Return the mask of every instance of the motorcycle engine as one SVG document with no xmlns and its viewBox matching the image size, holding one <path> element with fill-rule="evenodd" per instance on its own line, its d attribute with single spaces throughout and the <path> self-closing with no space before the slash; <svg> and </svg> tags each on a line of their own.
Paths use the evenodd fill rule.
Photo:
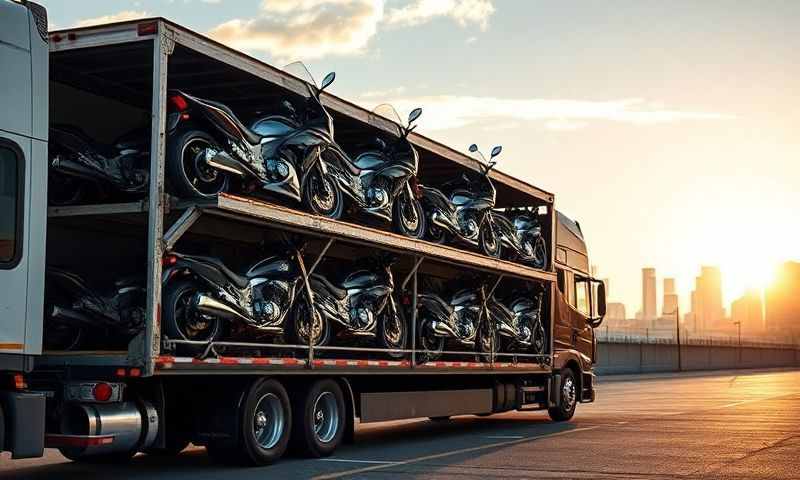
<svg viewBox="0 0 800 480">
<path fill-rule="evenodd" d="M 365 197 L 369 206 L 373 208 L 378 207 L 382 208 L 387 206 L 390 200 L 389 195 L 389 182 L 384 179 L 379 179 L 367 188 Z"/>
<path fill-rule="evenodd" d="M 253 303 L 253 315 L 255 320 L 261 324 L 270 324 L 279 321 L 283 312 L 282 305 L 288 304 L 289 298 L 289 291 L 288 286 L 283 282 L 272 281 L 265 283 L 261 289 L 257 291 Z"/>
<path fill-rule="evenodd" d="M 350 313 L 350 317 L 354 324 L 354 328 L 358 329 L 362 329 L 368 326 L 372 323 L 373 319 L 373 313 L 371 309 L 363 307 L 351 309 Z"/>
<path fill-rule="evenodd" d="M 268 324 L 274 322 L 279 319 L 280 308 L 279 305 L 272 301 L 261 300 L 254 302 L 253 311 L 254 316 L 258 323 L 263 324 Z"/>
</svg>

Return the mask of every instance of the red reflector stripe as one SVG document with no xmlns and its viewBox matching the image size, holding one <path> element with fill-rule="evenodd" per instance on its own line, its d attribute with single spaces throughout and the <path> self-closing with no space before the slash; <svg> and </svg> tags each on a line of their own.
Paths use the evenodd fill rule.
<svg viewBox="0 0 800 480">
<path fill-rule="evenodd" d="M 86 436 L 74 435 L 50 434 L 45 434 L 45 447 L 49 448 L 70 447 L 83 447 L 112 444 L 114 440 L 114 435 L 102 435 L 94 436 L 90 435 Z"/>
</svg>

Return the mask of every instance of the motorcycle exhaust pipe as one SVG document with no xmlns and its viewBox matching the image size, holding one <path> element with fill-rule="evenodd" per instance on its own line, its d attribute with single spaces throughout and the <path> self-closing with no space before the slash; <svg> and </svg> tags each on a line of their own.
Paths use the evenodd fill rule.
<svg viewBox="0 0 800 480">
<path fill-rule="evenodd" d="M 435 335 L 439 336 L 448 337 L 456 340 L 462 344 L 468 346 L 474 346 L 474 335 L 472 338 L 464 339 L 457 335 L 457 333 L 453 330 L 451 326 L 444 322 L 438 321 L 431 321 L 431 328 Z"/>
<path fill-rule="evenodd" d="M 104 172 L 88 168 L 74 161 L 65 159 L 57 155 L 51 162 L 52 168 L 61 173 L 82 178 L 89 180 L 94 180 L 98 177 L 108 177 Z"/>
<path fill-rule="evenodd" d="M 205 160 L 208 165 L 221 170 L 241 176 L 245 176 L 245 172 L 241 167 L 239 163 L 226 152 L 222 151 L 217 152 L 212 156 L 209 155 L 210 151 L 206 151 L 206 156 Z"/>
<path fill-rule="evenodd" d="M 82 323 L 87 324 L 91 324 L 95 323 L 90 317 L 75 310 L 68 308 L 58 306 L 54 305 L 51 311 L 51 315 L 53 318 L 57 318 L 68 321 L 73 321 Z"/>
<path fill-rule="evenodd" d="M 502 335 L 507 337 L 516 338 L 516 333 L 512 327 L 504 323 L 498 323 L 498 328 L 497 330 L 498 334 Z"/>
<path fill-rule="evenodd" d="M 198 292 L 192 299 L 191 306 L 201 313 L 207 315 L 229 320 L 241 321 L 249 324 L 253 323 L 252 319 L 246 317 L 230 306 L 211 297 Z"/>
</svg>

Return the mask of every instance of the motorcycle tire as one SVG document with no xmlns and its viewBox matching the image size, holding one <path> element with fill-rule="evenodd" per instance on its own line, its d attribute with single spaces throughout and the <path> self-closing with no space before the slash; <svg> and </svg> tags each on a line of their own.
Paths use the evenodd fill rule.
<svg viewBox="0 0 800 480">
<path fill-rule="evenodd" d="M 418 328 L 417 337 L 418 335 L 417 344 L 418 350 L 416 354 L 416 359 L 417 363 L 422 364 L 435 361 L 441 357 L 445 344 L 445 339 L 428 333 L 425 326 L 425 322 L 421 322 Z"/>
<path fill-rule="evenodd" d="M 394 200 L 392 218 L 393 227 L 396 232 L 404 236 L 415 239 L 422 239 L 426 233 L 426 215 L 419 200 L 415 198 L 409 198 L 404 191 Z M 408 207 L 412 207 L 417 218 L 417 222 L 416 226 L 411 226 L 411 224 L 407 223 L 405 214 Z"/>
<path fill-rule="evenodd" d="M 485 255 L 492 258 L 502 258 L 502 246 L 500 241 L 494 231 L 484 226 L 481 229 L 479 235 L 479 247 L 481 252 Z"/>
<path fill-rule="evenodd" d="M 51 170 L 48 173 L 48 204 L 52 206 L 63 206 L 79 204 L 86 199 L 88 192 L 88 186 L 86 182 L 78 178 L 70 176 Z"/>
<path fill-rule="evenodd" d="M 494 358 L 495 354 L 498 350 L 498 339 L 496 330 L 490 327 L 487 322 L 482 322 L 479 328 L 476 340 L 475 339 L 476 359 L 477 362 L 491 363 Z"/>
<path fill-rule="evenodd" d="M 215 140 L 207 133 L 200 130 L 187 130 L 168 137 L 166 152 L 166 171 L 169 185 L 178 196 L 186 198 L 214 198 L 219 194 L 228 190 L 230 183 L 229 175 L 205 164 L 205 162 L 199 163 L 196 156 L 200 154 L 200 150 L 194 153 L 194 157 L 188 158 L 186 157 L 193 154 L 188 149 L 219 148 Z"/>
<path fill-rule="evenodd" d="M 170 339 L 209 342 L 217 341 L 222 333 L 222 319 L 202 317 L 198 323 L 195 318 L 182 318 L 188 315 L 193 317 L 200 314 L 188 312 L 188 304 L 194 294 L 203 290 L 203 286 L 193 279 L 181 279 L 167 284 L 164 288 L 162 303 L 162 327 L 164 332 Z M 205 326 L 199 334 L 193 334 L 184 325 L 188 319 Z M 199 351 L 205 348 L 204 346 L 187 346 L 186 350 Z"/>
<path fill-rule="evenodd" d="M 344 205 L 342 191 L 335 179 L 322 173 L 321 169 L 316 165 L 306 176 L 303 181 L 301 188 L 302 201 L 307 210 L 315 214 L 336 220 L 341 217 L 344 209 Z M 322 184 L 328 190 L 326 198 L 317 197 L 316 192 Z"/>
<path fill-rule="evenodd" d="M 377 323 L 377 332 L 376 339 L 378 348 L 385 349 L 388 356 L 395 359 L 403 358 L 406 354 L 395 350 L 406 350 L 408 338 L 408 325 L 401 308 L 394 308 L 399 324 L 399 332 L 395 332 L 387 331 L 388 321 L 389 323 L 392 308 L 388 304 L 384 309 Z M 388 339 L 389 334 L 397 338 L 394 339 Z"/>
<path fill-rule="evenodd" d="M 300 328 L 301 322 L 305 322 L 309 314 L 309 306 L 308 301 L 304 298 L 300 298 L 296 303 L 293 309 L 291 321 L 288 327 L 288 339 L 291 344 L 308 346 L 310 342 L 307 334 Z M 320 312 L 315 309 L 315 312 L 319 317 L 321 331 L 313 345 L 315 347 L 325 346 L 329 343 L 331 335 L 331 326 L 329 321 Z"/>
</svg>

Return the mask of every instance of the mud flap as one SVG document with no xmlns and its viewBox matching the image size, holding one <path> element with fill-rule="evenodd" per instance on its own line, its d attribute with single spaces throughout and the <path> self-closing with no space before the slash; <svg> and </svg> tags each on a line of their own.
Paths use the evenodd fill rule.
<svg viewBox="0 0 800 480">
<path fill-rule="evenodd" d="M 44 393 L 24 392 L 0 392 L 0 412 L 4 418 L 0 423 L 5 423 L 5 436 L 4 445 L 0 445 L 0 450 L 11 451 L 13 459 L 26 458 L 34 458 L 43 456 L 45 421 L 45 397 Z"/>
</svg>

